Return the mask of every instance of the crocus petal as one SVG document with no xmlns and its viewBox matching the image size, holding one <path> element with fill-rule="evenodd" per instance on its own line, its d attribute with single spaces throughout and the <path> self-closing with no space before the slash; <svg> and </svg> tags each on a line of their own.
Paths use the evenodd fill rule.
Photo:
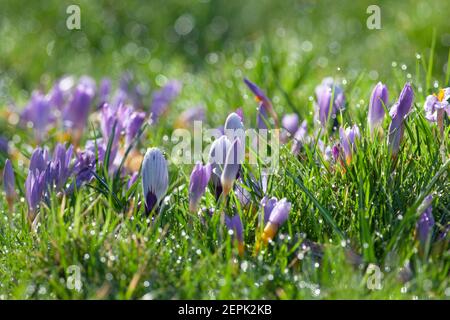
<svg viewBox="0 0 450 320">
<path fill-rule="evenodd" d="M 269 222 L 270 222 L 279 226 L 280 226 L 287 220 L 291 207 L 291 203 L 286 200 L 288 199 L 284 198 L 277 202 L 277 203 L 274 207 L 271 213 L 269 218 Z"/>
</svg>

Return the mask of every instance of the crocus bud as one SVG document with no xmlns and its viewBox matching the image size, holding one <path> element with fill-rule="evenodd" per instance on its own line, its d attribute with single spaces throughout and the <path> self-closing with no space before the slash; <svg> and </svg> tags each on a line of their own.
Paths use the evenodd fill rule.
<svg viewBox="0 0 450 320">
<path fill-rule="evenodd" d="M 214 141 L 211 146 L 208 162 L 211 163 L 212 173 L 211 178 L 214 188 L 216 201 L 222 193 L 222 186 L 221 181 L 222 169 L 225 163 L 226 158 L 228 151 L 231 147 L 231 143 L 226 136 L 222 136 Z"/>
<path fill-rule="evenodd" d="M 243 227 L 241 219 L 238 213 L 232 217 L 225 216 L 225 222 L 228 229 L 233 231 L 233 238 L 237 240 L 238 246 L 238 251 L 240 256 L 243 256 L 245 247 L 244 245 L 243 232 Z"/>
<path fill-rule="evenodd" d="M 315 88 L 316 100 L 317 98 L 316 116 L 317 120 L 319 120 L 322 126 L 325 127 L 327 123 L 329 118 L 335 119 L 337 111 L 343 108 L 345 103 L 345 96 L 341 87 L 335 84 L 333 79 L 329 77 L 322 79 L 322 83 Z M 331 106 L 331 112 L 329 111 Z"/>
<path fill-rule="evenodd" d="M 171 102 L 180 94 L 182 86 L 181 83 L 175 80 L 172 80 L 167 82 L 167 83 L 161 90 L 154 92 L 150 108 L 150 116 L 153 123 L 155 123 L 167 110 Z"/>
<path fill-rule="evenodd" d="M 287 130 L 291 135 L 294 135 L 298 129 L 299 123 L 299 118 L 297 114 L 293 113 L 294 114 L 289 114 L 285 115 L 282 119 L 282 124 L 283 128 Z"/>
<path fill-rule="evenodd" d="M 345 158 L 347 165 L 349 165 L 350 164 L 352 159 L 352 155 L 355 149 L 355 144 L 356 138 L 360 138 L 360 134 L 359 129 L 357 125 L 354 125 L 353 127 L 345 129 L 345 130 L 341 127 L 339 130 L 340 138 L 340 142 L 344 152 Z"/>
<path fill-rule="evenodd" d="M 392 107 L 390 111 L 390 115 L 392 119 L 389 127 L 388 134 L 389 134 L 388 139 L 389 148 L 394 159 L 397 157 L 403 135 L 404 129 L 404 122 L 411 109 L 413 102 L 414 97 L 414 93 L 410 83 L 406 83 L 401 93 L 397 102 Z"/>
<path fill-rule="evenodd" d="M 291 204 L 284 198 L 277 202 L 277 203 L 274 207 L 271 213 L 270 212 L 269 220 L 264 229 L 262 237 L 263 242 L 267 244 L 271 240 L 273 239 L 277 232 L 279 228 L 287 219 L 291 208 Z"/>
<path fill-rule="evenodd" d="M 238 138 L 242 141 L 244 141 L 245 137 L 245 133 L 243 124 L 241 119 L 239 115 L 235 113 L 231 113 L 227 118 L 224 127 L 224 133 L 228 138 L 230 141 L 234 141 L 237 137 Z"/>
<path fill-rule="evenodd" d="M 7 201 L 10 209 L 12 210 L 13 203 L 16 196 L 15 185 L 15 177 L 13 169 L 11 163 L 9 159 L 6 160 L 3 176 L 4 188 L 6 196 Z"/>
<path fill-rule="evenodd" d="M 73 141 L 77 144 L 80 140 L 84 129 L 86 125 L 89 114 L 91 104 L 95 95 L 95 81 L 88 77 L 82 77 L 76 87 L 72 97 L 63 113 L 63 117 L 65 125 L 70 129 Z"/>
<path fill-rule="evenodd" d="M 221 177 L 221 184 L 223 189 L 223 193 L 225 196 L 229 194 L 238 175 L 240 167 L 243 161 L 244 155 L 241 142 L 238 137 L 233 143 L 230 148 L 227 154 L 223 171 Z"/>
<path fill-rule="evenodd" d="M 420 215 L 419 219 L 416 225 L 416 236 L 419 241 L 422 248 L 424 248 L 427 242 L 431 237 L 432 230 L 435 224 L 435 221 L 432 212 L 432 195 L 425 197 L 423 204 L 418 208 L 424 208 L 424 211 Z"/>
<path fill-rule="evenodd" d="M 32 171 L 30 170 L 28 174 L 27 178 L 25 182 L 25 193 L 28 206 L 29 210 L 28 213 L 28 217 L 31 224 L 33 222 L 36 215 L 36 212 L 44 194 L 45 189 L 46 185 L 46 171 L 40 172 L 38 170 Z"/>
<path fill-rule="evenodd" d="M 385 111 L 384 107 L 388 105 L 388 91 L 386 86 L 380 82 L 374 87 L 371 95 L 369 104 L 368 121 L 369 126 L 371 134 L 373 134 L 373 130 L 381 125 L 383 121 L 385 115 Z"/>
<path fill-rule="evenodd" d="M 149 148 L 146 153 L 142 165 L 142 185 L 145 202 L 145 210 L 148 215 L 154 209 L 158 207 L 166 193 L 168 188 L 168 171 L 166 159 L 158 148 Z"/>
<path fill-rule="evenodd" d="M 269 198 L 266 196 L 264 196 L 260 202 L 263 209 L 263 220 L 262 222 L 264 225 L 268 223 L 270 216 L 270 215 L 278 201 L 276 197 Z"/>
<path fill-rule="evenodd" d="M 204 166 L 199 161 L 195 166 L 192 172 L 190 177 L 189 194 L 189 207 L 191 212 L 196 212 L 199 201 L 205 192 L 208 183 L 211 175 L 211 164 L 209 163 Z"/>
<path fill-rule="evenodd" d="M 25 108 L 21 116 L 21 121 L 25 123 L 32 123 L 33 127 L 36 137 L 37 141 L 42 141 L 47 132 L 47 128 L 50 123 L 54 122 L 55 118 L 52 112 L 52 106 L 50 102 L 48 97 L 44 96 L 41 92 L 35 91 L 32 94 L 29 104 Z"/>
</svg>

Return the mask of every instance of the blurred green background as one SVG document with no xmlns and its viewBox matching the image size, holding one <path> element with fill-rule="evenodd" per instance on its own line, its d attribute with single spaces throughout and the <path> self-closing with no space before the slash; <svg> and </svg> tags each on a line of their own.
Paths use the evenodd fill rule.
<svg viewBox="0 0 450 320">
<path fill-rule="evenodd" d="M 428 56 L 434 33 L 436 42 L 433 79 L 443 81 L 450 44 L 450 1 L 328 1 L 210 0 L 92 1 L 84 0 L 72 1 L 48 0 L 44 1 L 0 0 L 0 101 L 2 105 L 28 98 L 29 91 L 40 85 L 48 89 L 52 80 L 66 74 L 88 74 L 98 79 L 106 75 L 116 80 L 127 70 L 131 71 L 139 81 L 143 81 L 144 92 L 167 77 L 181 78 L 187 75 L 214 74 L 223 81 L 238 75 L 252 75 L 252 70 L 269 58 L 277 69 L 277 64 L 286 67 L 286 78 L 305 69 L 298 66 L 307 64 L 309 72 L 316 79 L 342 71 L 352 80 L 357 78 L 362 71 L 372 80 L 380 80 L 389 75 L 393 62 L 406 67 L 408 72 L 414 73 L 416 54 Z M 75 3 L 81 7 L 81 31 L 66 29 L 67 7 Z M 381 9 L 381 30 L 370 30 L 366 27 L 367 7 L 376 3 Z M 259 52 L 268 48 L 272 54 L 267 56 Z M 254 57 L 263 57 L 262 62 Z"/>
</svg>

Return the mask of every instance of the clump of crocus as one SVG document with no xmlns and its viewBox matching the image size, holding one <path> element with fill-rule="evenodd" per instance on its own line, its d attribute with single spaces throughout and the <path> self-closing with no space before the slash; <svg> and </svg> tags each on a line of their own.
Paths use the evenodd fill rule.
<svg viewBox="0 0 450 320">
<path fill-rule="evenodd" d="M 153 93 L 152 101 L 150 108 L 150 116 L 153 123 L 154 123 L 166 112 L 168 107 L 173 100 L 180 94 L 182 86 L 180 82 L 175 80 L 167 81 L 167 84 L 160 90 Z"/>
<path fill-rule="evenodd" d="M 189 208 L 191 212 L 196 212 L 198 208 L 198 204 L 205 191 L 211 176 L 211 164 L 202 165 L 199 161 L 195 166 L 192 172 L 190 177 L 189 194 Z"/>
<path fill-rule="evenodd" d="M 428 243 L 430 243 L 432 232 L 435 222 L 432 212 L 432 201 L 433 199 L 431 194 L 424 199 L 422 205 L 418 208 L 423 210 L 419 217 L 419 219 L 416 225 L 416 237 L 419 241 L 422 253 Z"/>
<path fill-rule="evenodd" d="M 353 127 L 344 129 L 345 128 L 340 127 L 339 131 L 340 137 L 340 144 L 341 144 L 347 165 L 351 164 L 352 156 L 356 148 L 356 139 L 360 139 L 360 134 L 359 127 L 355 124 Z"/>
<path fill-rule="evenodd" d="M 240 256 L 243 256 L 245 248 L 245 246 L 243 236 L 243 225 L 240 217 L 239 214 L 235 214 L 233 217 L 225 216 L 225 223 L 228 229 L 233 231 L 233 240 L 234 238 L 237 243 L 238 247 L 238 252 Z"/>
<path fill-rule="evenodd" d="M 389 148 L 391 152 L 393 158 L 396 159 L 399 151 L 401 141 L 403 137 L 404 129 L 404 122 L 411 109 L 413 102 L 414 97 L 414 93 L 410 83 L 406 83 L 400 94 L 398 101 L 394 104 L 390 110 L 391 121 L 388 132 L 388 140 Z"/>
<path fill-rule="evenodd" d="M 383 121 L 385 114 L 385 107 L 387 107 L 388 101 L 388 91 L 386 85 L 380 82 L 374 87 L 371 95 L 369 104 L 368 119 L 368 123 L 370 130 L 371 134 L 373 134 L 375 129 L 379 128 Z"/>
<path fill-rule="evenodd" d="M 166 193 L 168 188 L 168 172 L 167 163 L 161 151 L 157 148 L 150 148 L 145 155 L 142 164 L 142 185 L 145 204 L 145 212 L 148 214 L 157 209 Z"/>
<path fill-rule="evenodd" d="M 16 198 L 15 183 L 15 177 L 13 168 L 10 160 L 8 158 L 5 163 L 5 165 L 3 175 L 4 190 L 5 190 L 6 197 L 10 211 L 12 211 L 15 198 Z"/>
<path fill-rule="evenodd" d="M 1 136 L 0 137 L 0 153 L 3 153 L 8 154 L 9 150 L 8 141 L 7 139 Z"/>
<path fill-rule="evenodd" d="M 441 136 L 443 136 L 444 130 L 444 117 L 445 111 L 450 118 L 450 87 L 448 88 L 440 89 L 438 93 L 439 94 L 435 94 L 427 96 L 424 106 L 426 119 L 431 122 L 437 122 L 440 132 Z"/>
<path fill-rule="evenodd" d="M 206 116 L 205 108 L 203 106 L 199 106 L 197 107 L 193 107 L 186 110 L 180 114 L 180 115 L 175 122 L 174 127 L 177 128 L 188 128 L 192 126 L 195 121 L 204 121 Z"/>
<path fill-rule="evenodd" d="M 268 115 L 272 117 L 276 125 L 278 124 L 278 117 L 274 110 L 271 102 L 262 90 L 255 84 L 249 80 L 245 78 L 244 81 L 250 90 L 254 93 L 256 101 L 260 104 L 257 111 L 257 125 L 258 129 L 267 129 L 269 121 Z"/>
<path fill-rule="evenodd" d="M 343 91 L 341 87 L 335 84 L 334 80 L 330 77 L 328 77 L 323 79 L 320 85 L 315 88 L 316 99 L 316 118 L 321 124 L 324 128 L 327 125 L 329 118 L 335 119 L 338 111 L 344 108 L 345 102 L 345 96 Z"/>
<path fill-rule="evenodd" d="M 278 201 L 277 201 L 275 205 L 272 199 L 267 200 L 264 206 L 264 214 L 265 218 L 268 214 L 268 220 L 265 225 L 262 236 L 261 237 L 262 241 L 266 244 L 273 239 L 277 232 L 279 228 L 288 218 L 291 207 L 291 203 L 286 200 L 288 199 L 284 198 Z M 272 209 L 269 214 L 270 207 L 274 206 Z"/>
<path fill-rule="evenodd" d="M 244 159 L 244 151 L 241 143 L 239 138 L 236 138 L 228 151 L 221 177 L 222 192 L 226 197 L 232 189 L 235 181 L 238 177 L 239 171 Z"/>
</svg>

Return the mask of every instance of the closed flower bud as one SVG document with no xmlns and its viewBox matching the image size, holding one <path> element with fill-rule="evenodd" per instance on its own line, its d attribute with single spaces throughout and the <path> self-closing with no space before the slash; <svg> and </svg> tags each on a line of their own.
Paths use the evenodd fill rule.
<svg viewBox="0 0 450 320">
<path fill-rule="evenodd" d="M 158 148 L 150 148 L 145 154 L 142 165 L 142 185 L 145 202 L 146 213 L 148 214 L 158 207 L 166 193 L 168 188 L 168 171 L 166 159 Z"/>
<path fill-rule="evenodd" d="M 190 177 L 189 194 L 189 207 L 191 212 L 196 212 L 199 201 L 205 192 L 205 190 L 210 179 L 211 173 L 211 164 L 209 163 L 203 167 L 202 163 L 198 162 L 195 166 L 192 172 Z"/>
<path fill-rule="evenodd" d="M 380 126 L 383 121 L 385 114 L 385 108 L 388 103 L 388 91 L 386 86 L 380 82 L 374 87 L 371 95 L 369 104 L 368 119 L 368 125 L 372 134 L 374 129 Z"/>
<path fill-rule="evenodd" d="M 390 115 L 392 119 L 389 127 L 388 134 L 389 134 L 388 139 L 389 148 L 393 157 L 395 158 L 397 157 L 404 131 L 404 122 L 411 109 L 412 105 L 413 105 L 414 93 L 410 84 L 411 83 L 406 83 L 402 91 L 396 104 L 392 107 L 390 111 Z"/>
</svg>

